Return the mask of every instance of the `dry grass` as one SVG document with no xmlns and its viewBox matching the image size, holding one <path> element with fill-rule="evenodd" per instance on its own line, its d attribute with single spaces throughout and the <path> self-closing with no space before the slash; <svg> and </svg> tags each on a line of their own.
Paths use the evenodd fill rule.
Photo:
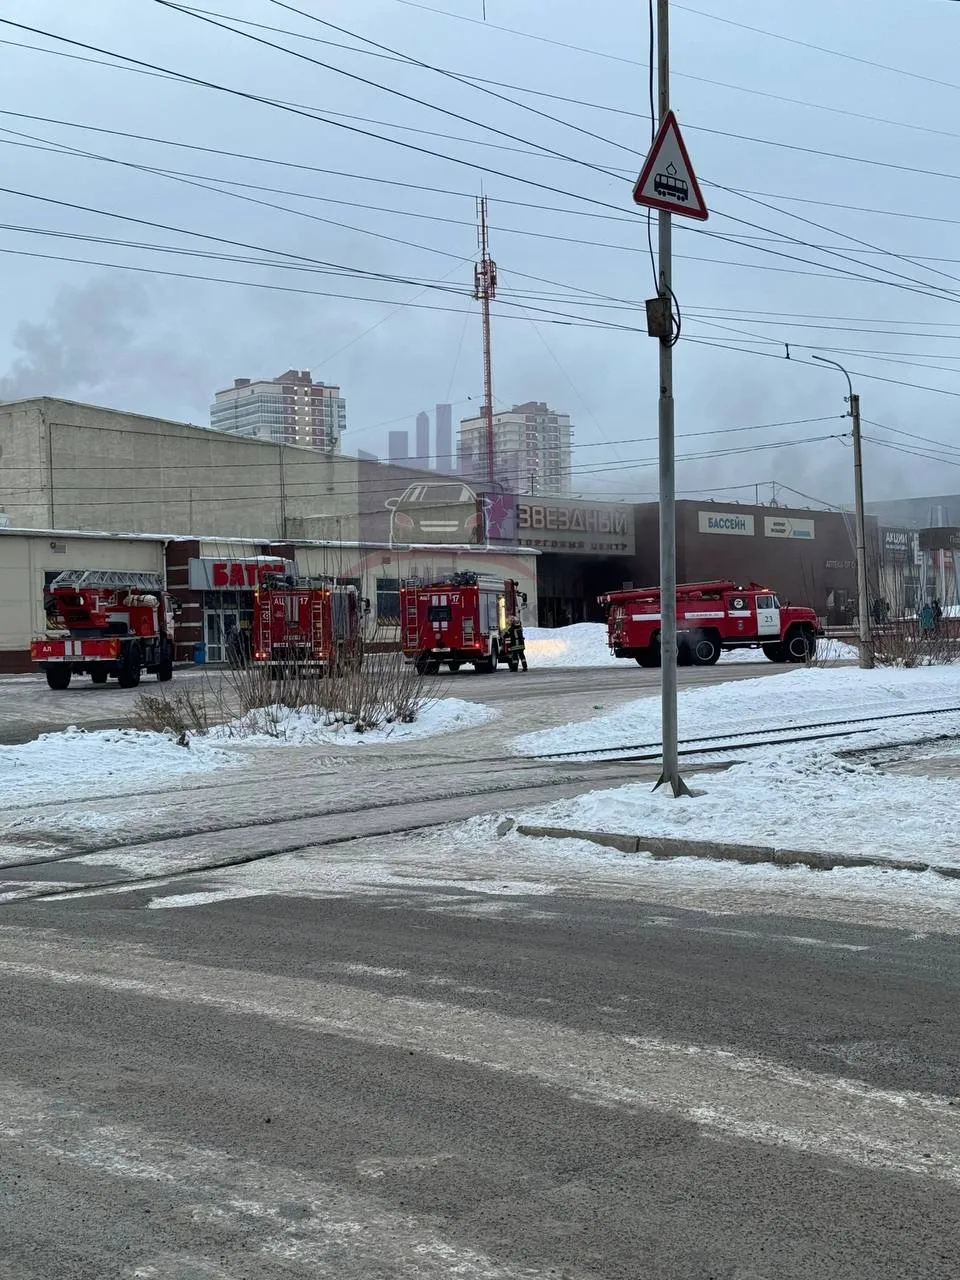
<svg viewBox="0 0 960 1280">
<path fill-rule="evenodd" d="M 209 691 L 202 687 L 198 690 L 189 689 L 179 690 L 171 694 L 165 691 L 155 694 L 140 694 L 135 702 L 131 717 L 131 724 L 134 728 L 156 732 L 172 732 L 179 736 L 206 733 L 216 720 L 214 713 L 218 705 L 217 699 L 210 699 Z"/>
<path fill-rule="evenodd" d="M 131 723 L 137 728 L 163 732 L 202 734 L 219 725 L 228 736 L 245 737 L 255 733 L 282 738 L 287 711 L 301 711 L 320 725 L 339 726 L 361 734 L 394 723 L 413 723 L 424 707 L 436 698 L 434 678 L 419 673 L 396 652 L 367 654 L 362 665 L 346 663 L 332 670 L 294 664 L 278 666 L 254 665 L 226 670 L 217 684 L 209 678 L 199 692 L 184 690 L 173 693 L 141 694 L 135 705 Z"/>
</svg>

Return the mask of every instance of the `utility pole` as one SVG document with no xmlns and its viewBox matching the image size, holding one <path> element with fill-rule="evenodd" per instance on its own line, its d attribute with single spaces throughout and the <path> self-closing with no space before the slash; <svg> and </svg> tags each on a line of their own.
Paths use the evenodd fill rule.
<svg viewBox="0 0 960 1280">
<path fill-rule="evenodd" d="M 690 794 L 679 773 L 677 690 L 676 547 L 675 498 L 675 446 L 673 380 L 673 335 L 659 339 L 659 497 L 661 701 L 662 705 L 662 772 L 656 787 L 668 785 L 675 797 Z M 659 125 L 663 125 L 669 111 L 669 0 L 658 0 L 657 13 L 658 105 Z M 658 216 L 658 292 L 661 305 L 672 316 L 672 214 L 660 209 Z"/>
<path fill-rule="evenodd" d="M 874 669 L 874 655 L 870 627 L 868 592 L 861 435 L 860 404 L 859 395 L 853 392 L 851 379 L 846 369 L 837 362 L 815 354 L 813 358 L 838 369 L 845 375 L 848 387 L 848 414 L 851 418 L 854 461 L 855 507 L 858 601 L 859 662 L 860 669 Z"/>
<path fill-rule="evenodd" d="M 484 400 L 486 475 L 488 490 L 493 491 L 495 479 L 495 444 L 494 440 L 490 306 L 496 294 L 497 278 L 496 264 L 489 256 L 487 213 L 487 197 L 481 196 L 476 204 L 479 222 L 478 241 L 480 252 L 480 261 L 475 268 L 475 298 L 481 302 L 483 339 L 484 383 Z"/>
</svg>

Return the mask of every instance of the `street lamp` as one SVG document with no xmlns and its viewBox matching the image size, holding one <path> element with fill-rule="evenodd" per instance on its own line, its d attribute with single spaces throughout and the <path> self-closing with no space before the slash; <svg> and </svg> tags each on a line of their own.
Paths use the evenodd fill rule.
<svg viewBox="0 0 960 1280">
<path fill-rule="evenodd" d="M 839 362 L 814 354 L 813 359 L 836 368 L 842 372 L 847 381 L 849 412 L 852 422 L 852 435 L 854 458 L 856 540 L 857 562 L 859 654 L 860 669 L 873 669 L 874 657 L 870 629 L 868 601 L 865 520 L 864 509 L 860 412 L 859 395 L 854 393 L 849 373 Z"/>
</svg>

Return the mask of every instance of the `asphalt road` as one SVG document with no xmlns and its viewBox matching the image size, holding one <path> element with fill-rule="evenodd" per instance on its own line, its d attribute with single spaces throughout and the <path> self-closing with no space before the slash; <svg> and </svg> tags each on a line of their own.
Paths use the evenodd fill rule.
<svg viewBox="0 0 960 1280">
<path fill-rule="evenodd" d="M 128 775 L 105 777 L 94 795 L 9 809 L 0 825 L 0 1280 L 950 1280 L 960 1274 L 960 914 L 946 890 L 942 904 L 907 896 L 894 880 L 857 898 L 824 876 L 822 894 L 791 889 L 793 874 L 722 869 L 714 879 L 677 865 L 497 837 L 492 820 L 450 830 L 423 827 L 513 809 L 643 775 L 644 765 L 519 760 L 503 753 L 504 735 L 590 716 L 639 692 L 655 693 L 656 675 L 638 669 L 531 673 L 450 680 L 451 692 L 517 706 L 517 716 L 437 740 L 337 751 L 325 747 L 243 754 L 227 767 L 137 789 Z M 682 681 L 776 675 L 776 668 L 687 670 Z M 48 692 L 28 682 L 2 682 L 24 691 L 32 713 L 8 720 L 21 734 Z"/>
<path fill-rule="evenodd" d="M 123 690 L 113 682 L 96 687 L 87 679 L 77 679 L 66 692 L 51 691 L 42 677 L 30 675 L 0 678 L 0 745 L 24 742 L 40 734 L 79 724 L 89 729 L 115 728 L 129 724 L 139 695 L 159 693 L 156 681 L 148 676 L 136 690 Z M 491 677 L 466 669 L 455 675 L 443 671 L 431 685 L 442 696 L 454 696 L 498 705 L 527 703 L 577 695 L 593 695 L 599 700 L 632 698 L 657 692 L 660 673 L 625 662 L 614 668 L 534 669 L 512 675 L 505 667 Z M 725 680 L 774 676 L 793 669 L 764 663 L 722 664 L 715 667 L 678 669 L 680 689 Z M 178 668 L 172 684 L 161 687 L 168 692 L 188 689 L 197 693 L 206 691 L 215 705 L 221 690 L 230 697 L 230 674 L 221 669 Z"/>
<path fill-rule="evenodd" d="M 0 1269 L 3 1280 L 290 1280 L 291 1276 L 342 1280 L 533 1280 L 950 1280 L 960 1273 L 960 1038 L 956 1013 L 960 964 L 955 940 L 872 926 L 753 916 L 715 918 L 631 899 L 513 897 L 471 917 L 404 899 L 266 897 L 162 911 L 144 911 L 147 894 L 8 905 L 0 916 Z"/>
</svg>

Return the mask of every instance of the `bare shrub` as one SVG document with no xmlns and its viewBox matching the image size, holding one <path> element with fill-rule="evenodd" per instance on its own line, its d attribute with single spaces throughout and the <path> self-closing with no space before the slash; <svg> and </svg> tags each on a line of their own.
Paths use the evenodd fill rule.
<svg viewBox="0 0 960 1280">
<path fill-rule="evenodd" d="M 165 691 L 157 694 L 140 694 L 134 703 L 130 720 L 132 727 L 153 732 L 172 732 L 180 736 L 188 733 L 205 734 L 216 720 L 215 709 L 203 688 L 196 692 L 190 689 L 180 690 L 171 695 Z"/>
<path fill-rule="evenodd" d="M 340 726 L 361 733 L 396 723 L 412 723 L 425 706 L 435 699 L 434 680 L 420 673 L 397 652 L 367 653 L 361 663 L 349 659 L 321 668 L 308 664 L 260 664 L 232 669 L 226 680 L 240 715 L 227 731 L 243 737 L 255 732 L 275 737 L 283 736 L 287 711 L 301 711 L 316 723 L 333 727 Z"/>
<path fill-rule="evenodd" d="M 940 665 L 956 662 L 960 654 L 957 642 L 948 632 L 947 620 L 941 620 L 938 626 L 931 629 L 924 629 L 916 617 L 902 617 L 889 620 L 881 625 L 874 625 L 872 632 L 874 655 L 877 665 L 908 668 L 917 666 Z"/>
</svg>

